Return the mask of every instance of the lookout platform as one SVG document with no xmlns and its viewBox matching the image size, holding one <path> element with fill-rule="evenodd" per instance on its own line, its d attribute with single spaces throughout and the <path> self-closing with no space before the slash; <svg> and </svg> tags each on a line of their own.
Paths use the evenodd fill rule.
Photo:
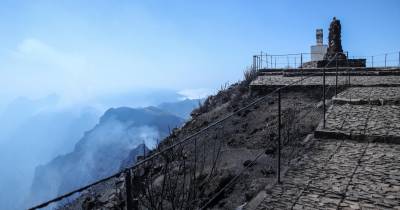
<svg viewBox="0 0 400 210">
<path fill-rule="evenodd" d="M 398 85 L 400 77 L 396 76 L 358 76 L 353 79 L 351 84 L 356 84 L 360 87 L 351 87 L 332 98 L 332 104 L 328 109 L 325 128 L 322 121 L 314 133 L 313 143 L 308 152 L 289 168 L 280 183 L 267 187 L 252 203 L 248 209 L 380 209 L 400 209 L 400 89 Z M 266 82 L 278 85 L 284 85 L 297 77 L 281 77 L 280 78 L 259 80 L 260 84 Z M 308 85 L 317 85 L 319 81 L 317 77 L 308 82 Z M 332 86 L 332 78 L 328 78 L 328 84 Z"/>
<path fill-rule="evenodd" d="M 284 69 L 280 70 L 261 70 L 256 79 L 251 82 L 250 87 L 252 91 L 262 92 L 275 89 L 275 88 L 283 86 L 290 85 L 295 88 L 300 87 L 322 87 L 323 81 L 323 69 Z M 400 68 L 377 69 L 371 68 L 367 70 L 359 69 L 350 70 L 342 69 L 337 73 L 337 82 L 338 86 L 367 87 L 377 86 L 392 87 L 400 87 Z M 325 74 L 326 86 L 336 86 L 336 69 L 326 69 Z"/>
</svg>

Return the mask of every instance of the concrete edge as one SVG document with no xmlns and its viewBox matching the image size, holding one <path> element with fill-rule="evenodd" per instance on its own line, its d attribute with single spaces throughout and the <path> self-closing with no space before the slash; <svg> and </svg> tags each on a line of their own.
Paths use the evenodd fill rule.
<svg viewBox="0 0 400 210">
<path fill-rule="evenodd" d="M 337 131 L 331 131 L 320 129 L 318 129 L 314 131 L 314 137 L 320 139 L 339 139 L 337 140 L 343 139 L 347 139 L 362 142 L 374 142 L 381 143 L 396 144 L 400 144 L 400 136 L 387 135 L 383 136 L 375 135 L 357 134 L 351 133 L 346 133 L 341 131 L 335 130 Z"/>
<path fill-rule="evenodd" d="M 376 99 L 372 100 L 364 99 L 351 99 L 345 98 L 333 97 L 333 103 L 339 105 L 349 104 L 356 105 L 364 105 L 368 104 L 373 105 L 380 105 L 378 106 L 387 105 L 400 105 L 400 98 L 390 99 Z"/>
</svg>

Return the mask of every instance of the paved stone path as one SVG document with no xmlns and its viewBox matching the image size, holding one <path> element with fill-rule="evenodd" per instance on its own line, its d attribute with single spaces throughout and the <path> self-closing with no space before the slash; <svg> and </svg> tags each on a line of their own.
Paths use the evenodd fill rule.
<svg viewBox="0 0 400 210">
<path fill-rule="evenodd" d="M 398 104 L 400 97 L 400 87 L 366 87 L 364 88 L 351 88 L 339 94 L 338 97 L 333 99 L 335 103 L 327 112 L 325 128 L 320 124 L 315 133 L 316 136 L 320 138 L 336 138 L 339 136 L 344 136 L 349 139 L 388 142 L 400 144 L 400 106 Z M 356 104 L 351 104 L 352 102 L 356 102 Z M 389 104 L 387 105 L 379 105 L 381 104 Z M 345 105 L 341 103 L 346 102 Z"/>
<path fill-rule="evenodd" d="M 400 87 L 352 87 L 338 94 L 333 100 L 337 103 L 341 104 L 345 103 L 358 104 L 376 104 L 380 105 L 387 104 L 400 104 Z"/>
<path fill-rule="evenodd" d="M 358 86 L 374 86 L 383 85 L 400 86 L 400 76 L 350 76 L 350 84 Z M 280 75 L 271 76 L 267 75 L 260 75 L 249 85 L 256 89 L 258 86 L 262 86 L 287 85 L 300 80 L 305 77 L 284 77 Z M 300 85 L 322 85 L 322 76 L 313 76 L 297 84 Z M 336 85 L 336 76 L 326 76 L 326 85 Z M 348 84 L 349 76 L 338 76 L 338 84 L 341 85 Z"/>
<path fill-rule="evenodd" d="M 293 168 L 289 169 L 285 176 L 282 180 L 282 184 L 278 184 L 268 191 L 265 200 L 256 208 L 260 210 L 263 209 L 400 209 L 400 145 L 395 145 L 376 143 L 363 143 L 351 141 L 335 140 L 317 140 L 311 152 L 303 158 L 301 162 Z"/>
<path fill-rule="evenodd" d="M 348 103 L 350 98 L 368 101 L 375 100 L 396 101 L 399 96 L 399 88 L 387 87 L 376 87 L 372 88 L 351 88 L 337 96 L 346 103 L 339 104 L 335 103 L 328 109 L 326 128 L 322 128 L 322 122 L 315 132 L 316 137 L 320 136 L 328 139 L 314 139 L 314 144 L 306 155 L 302 157 L 299 163 L 290 168 L 285 174 L 281 184 L 274 185 L 271 189 L 266 189 L 267 193 L 264 200 L 258 205 L 257 209 L 372 209 L 400 209 L 400 106 L 391 104 L 383 105 L 370 103 L 364 104 L 356 104 Z M 383 141 L 397 144 L 381 143 Z"/>
</svg>

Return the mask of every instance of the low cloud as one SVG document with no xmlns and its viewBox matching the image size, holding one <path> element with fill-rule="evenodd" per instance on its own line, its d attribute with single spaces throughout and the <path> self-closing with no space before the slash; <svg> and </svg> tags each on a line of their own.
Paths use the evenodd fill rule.
<svg viewBox="0 0 400 210">
<path fill-rule="evenodd" d="M 54 93 L 61 95 L 63 103 L 74 101 L 85 100 L 90 92 L 91 82 L 88 78 L 92 73 L 88 59 L 79 53 L 62 51 L 38 39 L 32 38 L 26 38 L 16 45 L 15 49 L 11 51 L 7 57 L 3 58 L 3 65 L 0 69 L 4 74 L 0 79 L 1 83 L 9 87 L 7 91 L 0 89 L 0 95 L 4 101 L 5 99 L 12 100 L 12 96 L 24 96 L 34 98 L 39 98 Z"/>
<path fill-rule="evenodd" d="M 201 99 L 206 97 L 214 93 L 212 89 L 203 88 L 199 88 L 197 89 L 188 89 L 179 91 L 178 93 L 184 96 L 184 99 Z"/>
</svg>

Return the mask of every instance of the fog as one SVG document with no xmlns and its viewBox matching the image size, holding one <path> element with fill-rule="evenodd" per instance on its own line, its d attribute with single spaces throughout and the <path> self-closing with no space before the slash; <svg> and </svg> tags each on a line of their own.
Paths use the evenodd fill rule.
<svg viewBox="0 0 400 210">
<path fill-rule="evenodd" d="M 132 127 L 127 123 L 123 123 L 115 120 L 111 120 L 98 126 L 84 137 L 83 141 L 75 148 L 74 152 L 64 156 L 59 156 L 47 165 L 38 167 L 36 173 L 35 181 L 32 186 L 30 194 L 24 202 L 24 207 L 28 207 L 45 201 L 55 197 L 60 194 L 68 192 L 79 187 L 110 175 L 116 172 L 120 169 L 120 164 L 128 155 L 131 150 L 143 143 L 150 147 L 154 147 L 156 143 L 156 139 L 161 137 L 156 128 L 147 126 Z"/>
<path fill-rule="evenodd" d="M 156 90 L 158 89 L 126 91 L 119 94 L 102 96 L 92 100 L 86 104 L 80 103 L 65 105 L 58 95 L 52 94 L 42 98 L 33 99 L 26 97 L 18 97 L 6 104 L 0 113 L 0 171 L 1 175 L 0 184 L 0 209 L 18 209 L 22 203 L 25 203 L 31 186 L 35 168 L 40 165 L 46 164 L 56 157 L 73 151 L 76 143 L 84 136 L 85 132 L 93 128 L 99 123 L 99 119 L 108 108 L 121 106 L 140 107 L 159 104 L 165 102 L 175 102 L 194 95 L 183 95 L 176 92 L 180 91 Z M 128 155 L 123 152 L 131 149 L 144 141 L 148 147 L 154 147 L 155 139 L 160 138 L 159 131 L 148 126 L 129 128 L 120 146 L 125 149 L 120 151 L 119 155 Z M 100 148 L 102 144 L 115 144 L 115 142 L 106 142 L 112 139 L 117 140 L 122 138 L 114 136 L 128 125 L 112 124 L 103 125 L 108 127 L 91 134 L 97 136 L 92 138 L 93 148 Z M 91 155 L 87 153 L 84 159 L 89 162 Z M 110 167 L 109 172 L 117 169 Z M 130 142 L 133 138 L 136 142 Z"/>
</svg>

